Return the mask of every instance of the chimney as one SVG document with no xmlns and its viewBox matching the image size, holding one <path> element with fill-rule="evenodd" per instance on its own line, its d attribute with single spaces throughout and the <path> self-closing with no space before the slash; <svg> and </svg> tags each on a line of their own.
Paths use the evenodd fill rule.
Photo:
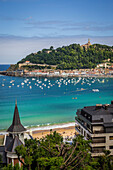
<svg viewBox="0 0 113 170">
<path fill-rule="evenodd" d="M 111 104 L 113 104 L 113 100 L 112 99 Z"/>
<path fill-rule="evenodd" d="M 105 110 L 107 110 L 109 105 L 110 104 L 105 104 Z"/>
<path fill-rule="evenodd" d="M 96 104 L 96 110 L 101 109 L 102 108 L 102 104 Z"/>
</svg>

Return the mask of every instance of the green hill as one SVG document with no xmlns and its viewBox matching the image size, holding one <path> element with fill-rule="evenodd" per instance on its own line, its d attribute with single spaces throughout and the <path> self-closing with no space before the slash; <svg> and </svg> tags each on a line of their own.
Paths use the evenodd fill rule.
<svg viewBox="0 0 113 170">
<path fill-rule="evenodd" d="M 113 63 L 113 47 L 105 45 L 97 44 L 90 45 L 88 48 L 82 47 L 78 44 L 70 44 L 72 45 L 60 47 L 56 49 L 54 49 L 52 45 L 50 48 L 51 49 L 44 49 L 41 51 L 36 52 L 38 53 L 32 53 L 27 56 L 17 63 L 16 68 L 18 68 L 18 64 L 20 63 L 24 63 L 26 61 L 30 61 L 30 63 L 40 64 L 57 65 L 57 69 L 73 69 L 88 68 L 92 68 L 96 67 L 96 65 L 103 62 L 103 60 L 107 60 L 109 58 L 111 63 L 112 61 Z M 39 67 L 34 65 L 35 69 Z"/>
</svg>

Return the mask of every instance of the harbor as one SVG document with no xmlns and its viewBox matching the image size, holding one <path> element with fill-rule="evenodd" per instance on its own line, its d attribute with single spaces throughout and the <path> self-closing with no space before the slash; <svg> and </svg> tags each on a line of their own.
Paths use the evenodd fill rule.
<svg viewBox="0 0 113 170">
<path fill-rule="evenodd" d="M 96 77 L 65 77 L 61 78 L 57 77 L 53 78 L 45 77 L 20 77 L 4 76 L 0 76 L 0 89 L 1 93 L 0 98 L 0 107 L 1 111 L 0 128 L 2 130 L 6 129 L 10 123 L 12 114 L 13 107 L 16 99 L 17 99 L 22 120 L 24 122 L 24 126 L 31 128 L 35 127 L 50 126 L 55 124 L 59 124 L 71 122 L 74 122 L 74 118 L 77 110 L 86 105 L 93 105 L 97 103 L 109 103 L 109 100 L 112 100 L 113 83 L 113 79 L 104 77 L 100 78 Z"/>
</svg>

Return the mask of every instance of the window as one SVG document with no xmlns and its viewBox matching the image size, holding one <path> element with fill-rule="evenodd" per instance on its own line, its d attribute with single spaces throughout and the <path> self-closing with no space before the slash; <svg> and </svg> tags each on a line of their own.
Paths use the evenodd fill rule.
<svg viewBox="0 0 113 170">
<path fill-rule="evenodd" d="M 106 138 L 104 137 L 93 137 L 92 139 L 92 143 L 105 143 L 106 142 Z"/>
<path fill-rule="evenodd" d="M 86 132 L 84 130 L 84 137 L 86 137 Z"/>
<path fill-rule="evenodd" d="M 109 146 L 109 149 L 113 149 L 113 146 Z"/>
<path fill-rule="evenodd" d="M 8 163 L 11 164 L 12 163 L 12 159 L 10 158 L 8 158 Z"/>
<path fill-rule="evenodd" d="M 91 137 L 88 133 L 87 135 L 87 139 L 90 140 L 91 138 Z"/>
<path fill-rule="evenodd" d="M 81 133 L 83 136 L 83 129 L 81 127 Z"/>
<path fill-rule="evenodd" d="M 88 124 L 87 123 L 87 128 L 91 129 L 90 125 Z"/>
<path fill-rule="evenodd" d="M 113 140 L 113 136 L 111 136 L 110 135 L 109 140 Z"/>
<path fill-rule="evenodd" d="M 105 150 L 105 146 L 101 146 L 103 147 L 96 147 L 92 148 L 92 153 L 101 153 Z"/>
</svg>

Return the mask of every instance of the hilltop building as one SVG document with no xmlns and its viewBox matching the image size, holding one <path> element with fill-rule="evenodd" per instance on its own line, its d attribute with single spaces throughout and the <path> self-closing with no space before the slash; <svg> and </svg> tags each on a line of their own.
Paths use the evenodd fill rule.
<svg viewBox="0 0 113 170">
<path fill-rule="evenodd" d="M 24 127 L 21 123 L 18 110 L 17 104 L 16 102 L 15 107 L 13 119 L 11 126 L 7 129 L 7 133 L 8 132 L 4 137 L 3 145 L 1 146 L 0 147 L 0 153 L 2 156 L 2 160 L 3 164 L 11 164 L 11 162 L 13 166 L 18 163 L 19 163 L 20 167 L 21 166 L 21 162 L 19 162 L 18 158 L 15 152 L 15 148 L 20 145 L 24 145 L 24 140 L 25 138 L 30 139 L 31 137 L 30 135 L 26 133 L 26 129 Z"/>
<path fill-rule="evenodd" d="M 109 150 L 111 151 L 111 155 L 113 155 L 113 101 L 111 101 L 111 104 L 107 104 L 101 105 L 103 104 L 98 104 L 95 106 L 89 106 L 85 107 L 82 109 L 77 110 L 77 115 L 75 118 L 76 125 L 75 128 L 78 133 L 79 131 L 79 134 L 83 135 L 85 139 L 90 139 L 92 140 L 91 147 L 92 156 L 95 157 L 103 154 L 103 150 Z"/>
<path fill-rule="evenodd" d="M 81 45 L 82 49 L 84 46 L 86 49 L 89 48 L 90 45 L 93 45 L 90 43 L 90 39 L 88 39 L 88 43 L 87 43 L 83 45 Z"/>
</svg>

